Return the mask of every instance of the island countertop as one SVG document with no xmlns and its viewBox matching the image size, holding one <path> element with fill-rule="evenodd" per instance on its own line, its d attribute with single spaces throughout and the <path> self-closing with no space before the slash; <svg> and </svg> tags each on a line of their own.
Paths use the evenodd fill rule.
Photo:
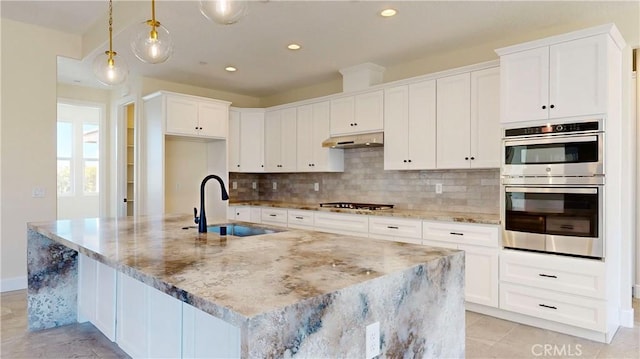
<svg viewBox="0 0 640 359">
<path fill-rule="evenodd" d="M 216 233 L 198 233 L 196 228 L 182 229 L 192 225 L 192 216 L 168 216 L 104 219 L 65 220 L 47 223 L 30 223 L 29 228 L 70 248 L 108 265 L 177 298 L 181 298 L 206 312 L 238 325 L 247 319 L 265 313 L 323 294 L 335 292 L 350 286 L 450 255 L 458 251 L 430 247 L 311 231 L 287 229 L 281 232 L 250 237 L 221 236 Z"/>
</svg>

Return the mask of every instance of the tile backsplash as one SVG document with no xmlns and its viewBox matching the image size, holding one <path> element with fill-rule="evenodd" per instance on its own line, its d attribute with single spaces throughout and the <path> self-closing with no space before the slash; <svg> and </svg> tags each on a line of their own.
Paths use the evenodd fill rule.
<svg viewBox="0 0 640 359">
<path fill-rule="evenodd" d="M 394 204 L 397 209 L 428 210 L 499 214 L 499 169 L 437 170 L 385 171 L 383 167 L 383 148 L 377 148 L 362 148 L 345 150 L 345 171 L 341 173 L 280 173 L 258 174 L 230 173 L 230 183 L 237 182 L 237 189 L 230 189 L 230 196 L 233 201 L 278 201 L 308 204 L 339 201 Z M 442 183 L 443 194 L 436 194 L 435 189 L 437 183 Z M 319 191 L 314 191 L 314 183 L 319 183 Z M 256 190 L 252 189 L 252 182 L 256 183 Z M 277 183 L 277 189 L 273 190 L 273 182 Z"/>
</svg>

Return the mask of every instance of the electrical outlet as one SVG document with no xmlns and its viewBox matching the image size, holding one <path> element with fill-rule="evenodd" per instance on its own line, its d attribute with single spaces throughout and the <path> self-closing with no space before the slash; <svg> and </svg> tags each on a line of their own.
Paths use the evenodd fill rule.
<svg viewBox="0 0 640 359">
<path fill-rule="evenodd" d="M 435 192 L 438 194 L 442 194 L 443 190 L 442 185 L 441 183 L 437 183 L 436 185 L 435 183 Z"/>
<path fill-rule="evenodd" d="M 38 187 L 33 187 L 32 192 L 32 197 L 35 198 L 44 198 L 46 194 L 46 191 L 44 187 L 42 187 L 36 186 Z"/>
<path fill-rule="evenodd" d="M 380 322 L 376 322 L 371 324 L 366 327 L 366 359 L 370 359 L 375 357 L 380 354 Z"/>
<path fill-rule="evenodd" d="M 317 183 L 314 183 L 314 191 L 319 191 L 319 183 L 315 182 Z"/>
<path fill-rule="evenodd" d="M 257 189 L 257 183 L 256 182 L 252 182 L 252 189 L 255 189 L 253 190 Z"/>
<path fill-rule="evenodd" d="M 277 182 L 275 181 L 273 181 L 272 185 L 272 189 L 275 190 L 277 190 Z"/>
<path fill-rule="evenodd" d="M 237 183 L 238 182 L 234 181 L 232 183 L 232 189 L 235 189 L 233 190 L 237 189 Z"/>
</svg>

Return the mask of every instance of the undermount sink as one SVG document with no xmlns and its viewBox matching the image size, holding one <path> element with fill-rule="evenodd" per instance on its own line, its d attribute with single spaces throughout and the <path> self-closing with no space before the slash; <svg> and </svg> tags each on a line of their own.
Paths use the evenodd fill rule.
<svg viewBox="0 0 640 359">
<path fill-rule="evenodd" d="M 224 224 L 220 225 L 213 225 L 207 227 L 207 232 L 212 232 L 220 234 L 221 227 L 226 227 L 226 234 L 229 235 L 240 237 L 268 234 L 274 233 L 281 232 L 281 230 L 271 229 L 261 227 L 253 226 L 249 226 L 237 224 Z"/>
</svg>

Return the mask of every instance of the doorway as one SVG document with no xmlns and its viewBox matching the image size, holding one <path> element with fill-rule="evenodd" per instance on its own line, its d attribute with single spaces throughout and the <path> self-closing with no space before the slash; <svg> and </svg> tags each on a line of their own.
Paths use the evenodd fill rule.
<svg viewBox="0 0 640 359">
<path fill-rule="evenodd" d="M 91 218 L 103 216 L 105 212 L 103 207 L 105 203 L 103 191 L 104 175 L 104 138 L 102 128 L 105 115 L 104 105 L 67 101 L 60 101 L 57 106 L 57 219 Z"/>
</svg>

